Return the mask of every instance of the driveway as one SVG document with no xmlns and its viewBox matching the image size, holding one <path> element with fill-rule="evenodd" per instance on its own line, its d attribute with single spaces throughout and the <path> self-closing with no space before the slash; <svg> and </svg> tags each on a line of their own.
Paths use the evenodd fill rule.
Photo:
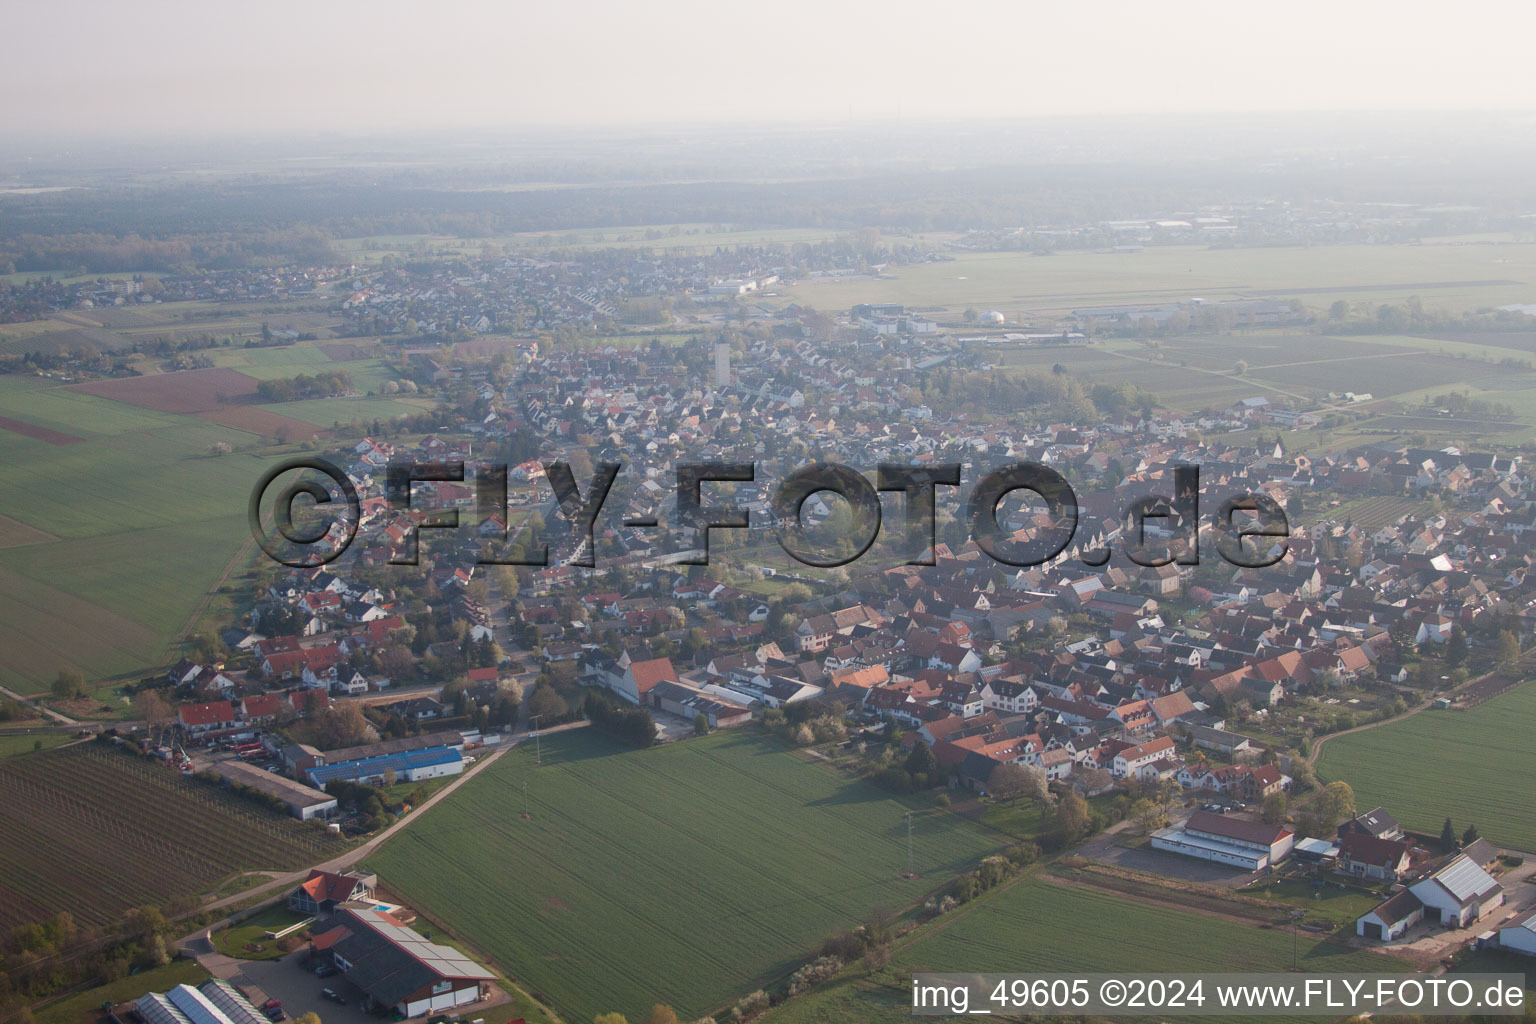
<svg viewBox="0 0 1536 1024">
<path fill-rule="evenodd" d="M 1141 828 L 1128 819 L 1116 824 L 1078 847 L 1073 853 L 1101 863 L 1196 882 L 1235 889 L 1240 888 L 1262 875 L 1228 866 L 1201 860 L 1166 851 L 1152 849 L 1149 845 L 1129 847 L 1120 843 L 1141 840 Z M 1188 817 L 1188 808 L 1178 808 L 1170 817 L 1170 824 Z"/>
<path fill-rule="evenodd" d="M 327 1024 L 377 1024 L 380 1019 L 358 1008 L 361 995 L 355 987 L 337 974 L 323 980 L 302 966 L 305 951 L 301 949 L 279 960 L 238 960 L 219 954 L 204 955 L 198 959 L 213 975 L 237 985 L 258 1008 L 266 999 L 277 998 L 288 1017 L 295 1018 L 312 1010 Z M 323 998 L 321 991 L 328 987 L 347 998 L 346 1006 Z"/>
<path fill-rule="evenodd" d="M 1359 938 L 1357 944 L 1376 949 L 1389 949 L 1420 957 L 1442 957 L 1471 942 L 1482 933 L 1499 928 L 1503 923 L 1536 905 L 1536 885 L 1529 880 L 1536 875 L 1536 855 L 1514 850 L 1510 853 L 1524 857 L 1524 864 L 1515 868 L 1507 868 L 1496 877 L 1504 889 L 1505 903 L 1465 929 L 1445 929 L 1438 924 L 1420 923 L 1411 927 L 1402 939 L 1387 944 Z"/>
</svg>

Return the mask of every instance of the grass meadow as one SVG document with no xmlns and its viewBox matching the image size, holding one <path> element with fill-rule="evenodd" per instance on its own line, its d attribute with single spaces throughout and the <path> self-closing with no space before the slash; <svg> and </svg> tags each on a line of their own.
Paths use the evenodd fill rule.
<svg viewBox="0 0 1536 1024">
<path fill-rule="evenodd" d="M 894 950 L 890 968 L 871 974 L 858 973 L 789 1003 L 765 1017 L 767 1024 L 805 1024 L 833 1020 L 848 1024 L 873 1024 L 911 1018 L 911 988 L 897 980 L 897 972 L 1069 973 L 1074 972 L 1282 972 L 1291 969 L 1293 942 L 1290 932 L 1138 902 L 1105 892 L 1055 884 L 1032 877 L 966 906 L 926 926 L 914 940 Z M 1297 951 L 1297 964 L 1307 972 L 1385 972 L 1407 970 L 1408 963 L 1303 933 Z"/>
<path fill-rule="evenodd" d="M 1491 842 L 1524 851 L 1536 851 L 1536 817 L 1532 813 L 1531 793 L 1536 792 L 1536 759 L 1531 758 L 1531 736 L 1536 727 L 1536 686 L 1528 682 L 1466 711 L 1427 711 L 1398 722 L 1330 739 L 1322 749 L 1317 766 L 1319 775 L 1329 781 L 1344 780 L 1354 789 L 1357 807 L 1383 806 L 1406 827 L 1436 835 L 1448 815 L 1459 833 L 1472 823 Z"/>
<path fill-rule="evenodd" d="M 920 878 L 905 880 L 907 805 L 867 784 L 849 781 L 755 733 L 725 733 L 642 751 L 623 750 L 588 728 L 545 738 L 543 766 L 534 766 L 532 745 L 521 745 L 367 860 L 393 891 L 493 960 L 496 968 L 545 1000 L 568 1020 L 590 1020 L 598 1012 L 619 1011 L 635 1019 L 657 1002 L 670 1003 L 684 1020 L 695 1018 L 794 969 L 829 933 L 864 921 L 873 908 L 910 906 L 1002 843 L 1003 838 L 950 815 L 917 814 L 913 822 L 914 859 Z M 532 819 L 521 819 L 525 782 Z"/>
</svg>

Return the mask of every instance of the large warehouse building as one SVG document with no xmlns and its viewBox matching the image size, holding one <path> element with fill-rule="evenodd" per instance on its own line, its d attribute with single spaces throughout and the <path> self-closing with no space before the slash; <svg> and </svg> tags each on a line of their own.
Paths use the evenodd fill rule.
<svg viewBox="0 0 1536 1024">
<path fill-rule="evenodd" d="M 318 956 L 328 956 L 345 978 L 362 992 L 372 1007 L 408 1018 L 446 1011 L 480 1000 L 494 975 L 455 949 L 431 942 L 386 912 L 357 904 L 342 904 L 333 915 L 314 926 L 310 945 Z"/>
<path fill-rule="evenodd" d="M 1249 871 L 1257 871 L 1283 860 L 1292 850 L 1294 834 L 1281 827 L 1205 811 L 1195 811 L 1184 823 L 1154 832 L 1150 840 L 1151 847 L 1190 857 L 1234 866 Z"/>
<path fill-rule="evenodd" d="M 376 784 L 387 781 L 387 776 L 391 774 L 398 782 L 418 782 L 433 778 L 461 773 L 464 768 L 463 757 L 459 750 L 452 747 L 440 746 L 425 749 L 338 762 L 310 768 L 305 774 L 315 786 L 323 788 L 329 782 L 338 779 L 365 784 Z"/>
<path fill-rule="evenodd" d="M 302 820 L 331 815 L 339 805 L 335 798 L 324 792 L 274 773 L 264 771 L 243 761 L 227 760 L 215 764 L 212 771 L 232 783 L 246 786 L 282 801 L 292 815 Z"/>
</svg>

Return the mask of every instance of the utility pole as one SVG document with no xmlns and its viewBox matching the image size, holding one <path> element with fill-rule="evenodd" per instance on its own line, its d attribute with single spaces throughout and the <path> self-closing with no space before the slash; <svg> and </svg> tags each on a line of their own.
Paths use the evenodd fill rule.
<svg viewBox="0 0 1536 1024">
<path fill-rule="evenodd" d="M 907 874 L 915 878 L 912 841 L 912 812 L 908 811 L 905 816 L 907 828 Z"/>
<path fill-rule="evenodd" d="M 1299 927 L 1299 922 L 1304 912 L 1299 910 L 1291 911 L 1291 917 L 1293 925 L 1293 971 L 1297 970 L 1297 935 Z"/>
</svg>

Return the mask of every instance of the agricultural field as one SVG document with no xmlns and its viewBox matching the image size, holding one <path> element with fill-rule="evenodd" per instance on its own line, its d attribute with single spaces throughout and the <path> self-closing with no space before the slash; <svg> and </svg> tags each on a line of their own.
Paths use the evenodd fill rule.
<svg viewBox="0 0 1536 1024">
<path fill-rule="evenodd" d="M 1271 297 L 1295 298 L 1320 309 L 1339 299 L 1373 305 L 1419 295 L 1427 308 L 1463 311 L 1531 300 L 1527 282 L 1536 278 L 1536 250 L 1526 244 L 1502 243 L 1472 246 L 1452 244 L 1243 248 L 1227 249 L 1196 246 L 1150 247 L 1134 254 L 1070 250 L 1043 257 L 1025 253 L 959 253 L 954 260 L 890 268 L 888 278 L 808 279 L 782 289 L 784 300 L 824 310 L 845 309 L 860 302 L 895 302 L 915 306 L 948 306 L 956 313 L 968 307 L 999 309 L 1012 320 L 1028 321 L 1030 314 L 1128 302 Z"/>
<path fill-rule="evenodd" d="M 1536 851 L 1536 818 L 1532 817 L 1529 793 L 1536 792 L 1536 762 L 1530 755 L 1530 735 L 1536 728 L 1536 686 L 1528 681 L 1467 711 L 1426 711 L 1394 723 L 1330 739 L 1322 749 L 1317 766 L 1321 778 L 1348 782 L 1355 791 L 1357 807 L 1385 806 L 1404 826 L 1435 835 L 1448 815 L 1459 833 L 1471 823 L 1492 842 L 1524 851 Z"/>
<path fill-rule="evenodd" d="M 114 924 L 128 908 L 202 893 L 233 873 L 253 869 L 294 869 L 331 858 L 346 849 L 342 840 L 149 761 L 94 744 L 0 760 L 0 931 L 69 910 L 79 921 L 105 926 Z"/>
<path fill-rule="evenodd" d="M 875 908 L 912 905 L 999 845 L 1003 838 L 952 816 L 920 813 L 913 818 L 913 859 L 920 878 L 905 880 L 907 805 L 864 783 L 851 782 L 755 733 L 724 733 L 642 751 L 625 750 L 587 728 L 545 738 L 543 766 L 534 766 L 532 745 L 521 744 L 367 861 L 393 891 L 487 956 L 499 971 L 546 1000 L 569 1021 L 617 1010 L 635 1018 L 659 1000 L 690 1020 L 794 969 L 829 932 L 859 923 Z M 521 819 L 524 782 L 532 819 Z"/>
<path fill-rule="evenodd" d="M 71 733 L 60 731 L 40 731 L 32 734 L 18 733 L 0 735 L 0 758 L 12 757 L 50 749 L 72 741 L 74 737 Z"/>
<path fill-rule="evenodd" d="M 895 971 L 1027 973 L 1033 971 L 1053 972 L 1286 971 L 1291 967 L 1293 938 L 1289 932 L 1140 902 L 1101 891 L 1027 879 L 931 923 L 915 940 L 894 950 L 890 968 L 873 975 L 844 980 L 789 1004 L 765 1018 L 771 1024 L 803 1024 L 831 1020 L 854 1024 L 873 1024 L 910 1016 L 910 988 L 896 981 Z M 1389 972 L 1407 970 L 1409 963 L 1303 934 L 1296 961 L 1307 972 Z"/>
<path fill-rule="evenodd" d="M 1262 330 L 1225 335 L 1174 337 L 1149 343 L 1115 338 L 1090 345 L 1059 345 L 988 350 L 984 357 L 1018 372 L 1045 374 L 1059 366 L 1086 386 L 1127 382 L 1154 393 L 1167 408 L 1190 412 L 1223 408 L 1242 398 L 1258 396 L 1299 408 L 1333 407 L 1364 418 L 1383 411 L 1389 400 L 1395 408 L 1416 408 L 1433 397 L 1457 390 L 1473 398 L 1509 406 L 1515 419 L 1499 429 L 1521 431 L 1536 426 L 1536 371 L 1527 366 L 1500 365 L 1506 358 L 1528 363 L 1530 354 L 1499 346 L 1500 334 L 1481 344 L 1401 336 L 1364 336 L 1345 338 Z M 1422 424 L 1403 424 L 1401 429 L 1443 431 L 1473 424 L 1421 416 Z M 1347 391 L 1372 394 L 1374 400 L 1358 404 L 1330 403 L 1326 396 Z M 1247 364 L 1244 374 L 1235 373 L 1239 359 Z M 1366 418 L 1360 425 L 1367 428 L 1378 421 Z M 1477 424 L 1484 432 L 1498 424 Z"/>
<path fill-rule="evenodd" d="M 1327 520 L 1348 521 L 1359 527 L 1373 530 L 1393 524 L 1406 515 L 1423 514 L 1426 510 L 1426 504 L 1409 498 L 1378 495 L 1342 501 L 1339 505 L 1308 505 L 1307 513 L 1303 517 L 1308 524 Z"/>
<path fill-rule="evenodd" d="M 266 463 L 266 438 L 202 419 L 116 401 L 39 378 L 0 376 L 0 408 L 12 419 L 82 439 L 79 443 L 56 444 L 16 431 L 1 431 L 6 455 L 0 504 L 0 642 L 7 656 L 0 666 L 0 683 L 27 694 L 41 693 L 59 669 L 71 665 L 85 674 L 89 684 L 161 664 L 196 606 L 250 538 L 245 521 L 245 499 Z M 223 457 L 209 454 L 214 443 L 229 443 L 236 451 Z"/>
</svg>

